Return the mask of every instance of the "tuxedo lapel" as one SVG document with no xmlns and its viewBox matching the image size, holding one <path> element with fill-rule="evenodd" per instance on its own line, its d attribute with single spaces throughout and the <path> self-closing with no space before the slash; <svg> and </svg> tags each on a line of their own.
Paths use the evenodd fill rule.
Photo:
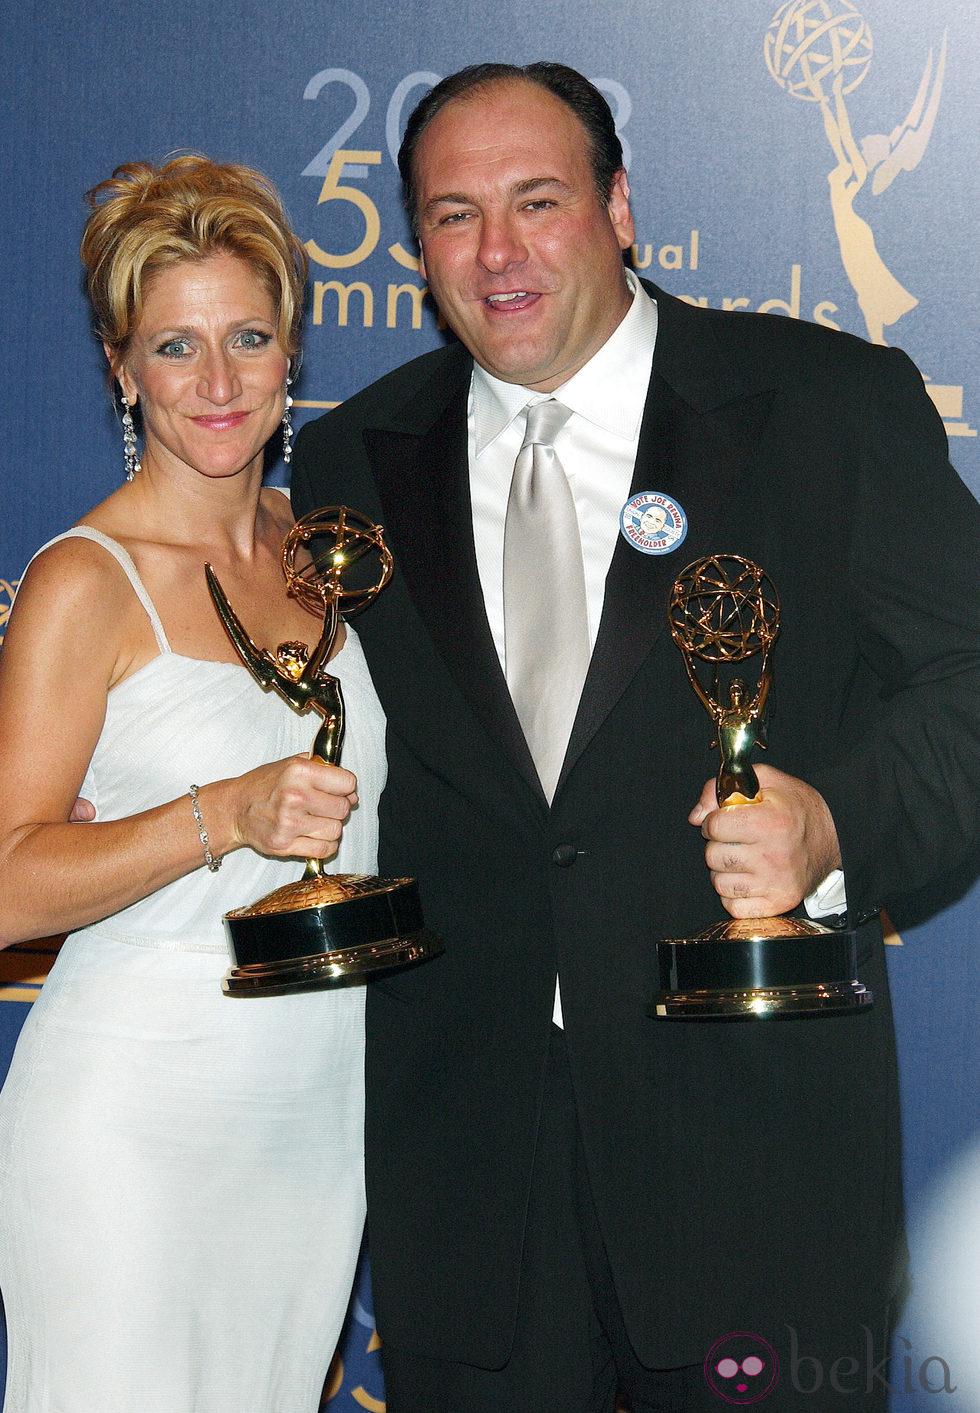
<svg viewBox="0 0 980 1413">
<path fill-rule="evenodd" d="M 382 502 L 387 542 L 419 614 L 468 703 L 490 737 L 497 741 L 544 803 L 544 797 L 505 682 L 486 615 L 475 552 L 467 461 L 467 400 L 472 360 L 455 347 L 447 353 L 447 364 L 383 425 L 365 429 L 364 440 Z"/>
<path fill-rule="evenodd" d="M 725 539 L 725 514 L 742 472 L 754 453 L 771 404 L 768 387 L 751 387 L 738 377 L 695 311 L 655 289 L 658 306 L 657 345 L 630 496 L 646 491 L 660 492 L 676 502 L 687 516 L 688 532 L 682 544 L 669 554 L 654 556 L 639 552 L 620 534 L 607 576 L 600 629 L 562 772 L 565 776 L 602 724 L 663 632 L 667 631 L 667 604 L 673 583 L 685 566 L 706 554 L 732 551 Z"/>
</svg>

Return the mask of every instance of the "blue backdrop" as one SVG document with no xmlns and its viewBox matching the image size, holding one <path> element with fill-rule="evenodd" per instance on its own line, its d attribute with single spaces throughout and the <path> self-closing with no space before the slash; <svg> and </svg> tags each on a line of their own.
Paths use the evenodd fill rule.
<svg viewBox="0 0 980 1413">
<path fill-rule="evenodd" d="M 980 355 L 975 247 L 980 155 L 975 96 L 980 15 L 968 0 L 909 7 L 900 0 L 866 0 L 860 15 L 847 0 L 687 0 L 628 0 L 602 13 L 584 0 L 498 1 L 484 13 L 414 0 L 389 8 L 358 0 L 341 5 L 249 0 L 218 9 L 182 0 L 144 0 L 125 11 L 99 0 L 85 7 L 49 0 L 4 7 L 3 182 L 2 437 L 7 453 L 0 551 L 0 635 L 19 574 L 32 550 L 110 491 L 122 476 L 122 439 L 104 389 L 102 357 L 89 332 L 76 251 L 85 213 L 81 194 L 123 161 L 190 149 L 257 166 L 276 182 L 312 257 L 304 363 L 297 389 L 296 423 L 341 400 L 388 368 L 435 345 L 440 334 L 400 208 L 394 158 L 405 114 L 433 80 L 471 61 L 556 58 L 580 68 L 608 94 L 626 145 L 637 225 L 634 263 L 673 293 L 713 307 L 768 309 L 903 346 L 920 366 L 948 428 L 953 462 L 975 492 L 980 491 Z M 916 1216 L 956 1160 L 980 1140 L 977 929 L 980 894 L 975 890 L 924 923 L 903 928 L 890 954 L 904 1091 L 906 1177 L 916 1259 L 923 1257 Z M 367 1282 L 362 1276 L 348 1338 L 324 1400 L 331 1409 L 383 1409 Z M 913 1299 L 903 1323 L 896 1410 L 967 1406 L 962 1394 L 929 1393 L 938 1366 L 922 1362 L 945 1351 Z M 16 1000 L 1 1000 L 0 1044 L 8 1046 L 33 990 L 15 977 L 44 963 L 21 958 L 12 965 Z"/>
</svg>

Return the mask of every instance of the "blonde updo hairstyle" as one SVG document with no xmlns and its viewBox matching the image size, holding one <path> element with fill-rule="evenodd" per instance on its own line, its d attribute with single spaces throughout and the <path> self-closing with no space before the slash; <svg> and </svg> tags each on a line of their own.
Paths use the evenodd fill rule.
<svg viewBox="0 0 980 1413">
<path fill-rule="evenodd" d="M 181 154 L 158 166 L 145 162 L 126 163 L 86 195 L 92 210 L 81 242 L 81 257 L 87 273 L 87 291 L 94 313 L 95 332 L 106 347 L 114 364 L 121 360 L 140 321 L 145 294 L 154 275 L 168 267 L 225 253 L 250 263 L 267 290 L 277 311 L 278 341 L 291 360 L 297 359 L 307 261 L 304 248 L 290 227 L 280 199 L 270 182 L 258 172 L 240 165 L 220 165 L 199 154 Z"/>
</svg>

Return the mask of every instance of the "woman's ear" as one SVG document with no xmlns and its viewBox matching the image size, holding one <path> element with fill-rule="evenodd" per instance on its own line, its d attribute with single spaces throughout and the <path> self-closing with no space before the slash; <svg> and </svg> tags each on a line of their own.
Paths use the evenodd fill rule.
<svg viewBox="0 0 980 1413">
<path fill-rule="evenodd" d="M 138 393 L 135 382 L 128 374 L 124 364 L 116 352 L 107 344 L 103 342 L 103 348 L 113 376 L 119 384 L 121 392 L 131 408 L 135 406 L 138 400 Z"/>
</svg>

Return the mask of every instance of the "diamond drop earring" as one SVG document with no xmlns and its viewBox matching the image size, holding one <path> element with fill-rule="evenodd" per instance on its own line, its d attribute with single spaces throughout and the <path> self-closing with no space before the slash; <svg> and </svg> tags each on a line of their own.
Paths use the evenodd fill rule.
<svg viewBox="0 0 980 1413">
<path fill-rule="evenodd" d="M 136 473 L 141 470 L 141 463 L 138 455 L 136 431 L 129 403 L 124 394 L 121 394 L 121 400 L 124 411 L 122 418 L 126 480 L 132 482 Z"/>
<path fill-rule="evenodd" d="M 292 383 L 292 377 L 286 376 L 286 392 L 282 417 L 283 453 L 283 460 L 287 465 L 291 462 L 292 448 L 292 441 L 291 408 L 293 404 L 293 400 L 289 394 L 288 390 Z"/>
</svg>

